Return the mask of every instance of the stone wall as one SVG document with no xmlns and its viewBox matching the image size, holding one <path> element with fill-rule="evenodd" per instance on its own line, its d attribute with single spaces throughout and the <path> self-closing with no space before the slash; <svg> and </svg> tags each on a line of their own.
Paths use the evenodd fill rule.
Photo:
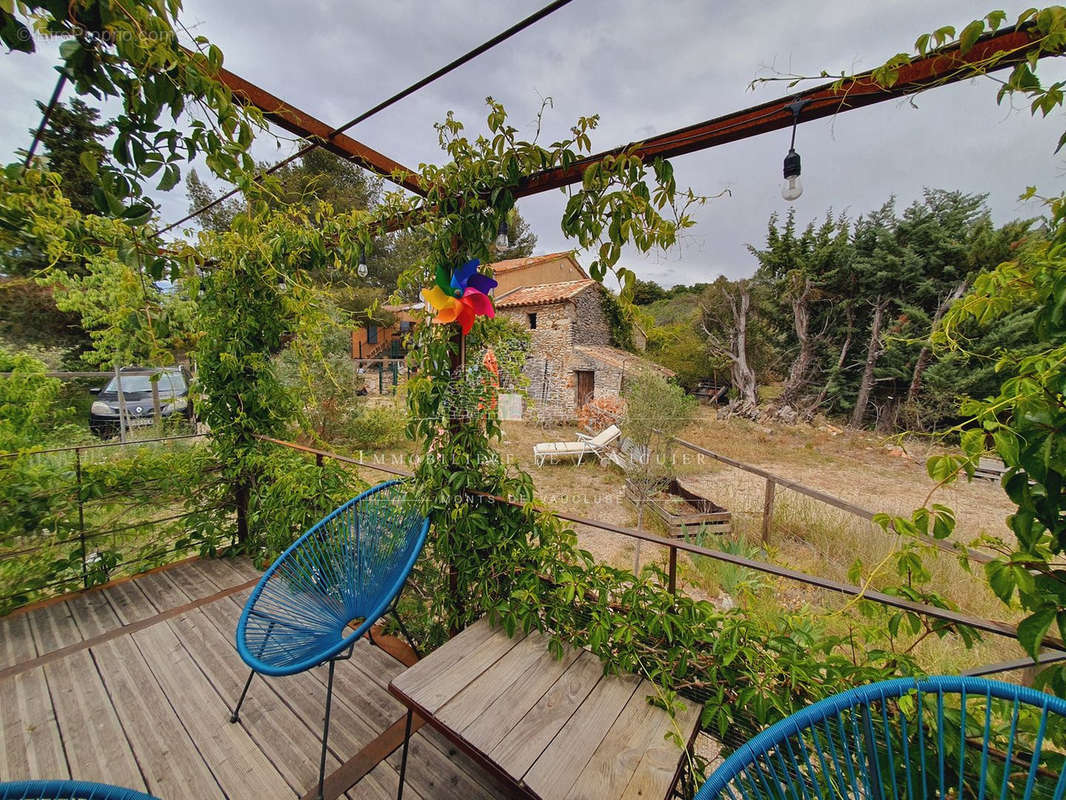
<svg viewBox="0 0 1066 800">
<path fill-rule="evenodd" d="M 573 344 L 580 345 L 610 345 L 610 327 L 603 309 L 602 292 L 605 291 L 598 286 L 593 286 L 574 297 L 575 315 Z"/>
</svg>

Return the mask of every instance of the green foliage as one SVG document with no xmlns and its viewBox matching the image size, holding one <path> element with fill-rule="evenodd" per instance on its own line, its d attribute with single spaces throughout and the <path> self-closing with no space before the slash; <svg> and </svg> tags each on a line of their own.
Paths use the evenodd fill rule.
<svg viewBox="0 0 1066 800">
<path fill-rule="evenodd" d="M 347 439 L 352 445 L 360 448 L 385 449 L 397 446 L 406 440 L 406 421 L 401 410 L 391 405 L 361 405 L 348 424 Z"/>
<path fill-rule="evenodd" d="M 633 311 L 631 306 L 625 303 L 604 287 L 601 291 L 601 301 L 603 310 L 609 325 L 610 343 L 614 346 L 625 350 L 634 351 L 633 332 Z"/>
<path fill-rule="evenodd" d="M 57 431 L 54 424 L 58 411 L 57 404 L 61 390 L 61 383 L 58 379 L 45 377 L 47 367 L 44 363 L 25 354 L 12 352 L 0 346 L 0 373 L 12 373 L 5 377 L 0 377 L 0 452 L 11 452 L 31 447 L 39 447 L 54 441 L 66 434 L 67 430 Z"/>
<path fill-rule="evenodd" d="M 98 211 L 92 198 L 99 166 L 110 164 L 106 147 L 100 142 L 114 133 L 112 124 L 98 124 L 99 112 L 78 98 L 73 98 L 68 104 L 58 103 L 51 112 L 40 142 L 49 170 L 61 176 L 63 192 L 75 210 L 85 213 L 94 213 Z M 39 101 L 37 106 L 43 115 L 46 107 Z"/>
<path fill-rule="evenodd" d="M 79 95 L 119 99 L 123 112 L 112 122 L 116 134 L 111 159 L 98 159 L 91 147 L 80 163 L 97 178 L 92 200 L 99 211 L 115 216 L 124 214 L 144 222 L 151 209 L 151 201 L 143 197 L 142 180 L 160 175 L 156 188 L 166 192 L 180 180 L 181 164 L 203 154 L 209 168 L 221 177 L 235 181 L 255 167 L 247 151 L 255 129 L 263 126 L 261 113 L 235 103 L 229 90 L 214 78 L 222 64 L 222 52 L 200 35 L 195 39 L 196 51 L 181 48 L 174 29 L 181 6 L 179 0 L 162 3 L 149 0 L 85 0 L 74 5 L 36 0 L 0 6 L 0 39 L 11 49 L 33 53 L 35 44 L 27 25 L 62 40 L 59 49 L 63 70 Z M 193 105 L 207 114 L 209 120 L 193 119 L 185 130 L 159 124 L 164 113 L 176 121 Z"/>
<path fill-rule="evenodd" d="M 222 483 L 209 450 L 203 444 L 172 443 L 164 446 L 140 445 L 81 453 L 79 469 L 77 456 L 69 451 L 40 455 L 31 454 L 0 460 L 0 595 L 0 614 L 32 600 L 101 583 L 125 573 L 140 571 L 191 554 L 211 555 L 230 543 L 233 532 L 230 506 L 224 502 L 229 489 Z"/>
<path fill-rule="evenodd" d="M 366 484 L 335 461 L 329 460 L 318 466 L 313 459 L 296 452 L 277 448 L 270 448 L 255 455 L 257 480 L 252 498 L 249 525 L 254 532 L 254 544 L 250 549 L 250 554 L 261 568 L 267 566 L 286 548 L 317 521 L 367 488 Z"/>
<path fill-rule="evenodd" d="M 931 458 L 928 465 L 929 475 L 942 486 L 964 475 L 971 477 L 984 450 L 992 447 L 1008 468 L 1001 485 L 1018 509 L 1006 519 L 1014 540 L 985 539 L 1000 555 L 985 568 L 990 587 L 1005 604 L 1018 603 L 1028 614 L 1018 626 L 1018 641 L 1035 659 L 1052 629 L 1066 636 L 1066 573 L 1061 566 L 1061 555 L 1066 549 L 1066 448 L 1066 232 L 1066 195 L 1047 199 L 1049 240 L 1028 239 L 995 268 L 986 268 L 975 277 L 972 290 L 948 310 L 932 342 L 950 353 L 966 353 L 970 333 L 1009 321 L 1018 322 L 1018 310 L 1032 310 L 1030 339 L 1023 347 L 1009 346 L 1000 351 L 995 365 L 1003 380 L 993 397 L 964 399 L 959 409 L 964 420 L 956 427 L 962 453 Z M 1021 95 L 1032 98 L 1031 112 L 1045 114 L 1064 103 L 1061 81 L 1043 87 L 1036 73 L 1041 55 L 1061 53 L 1066 41 L 1066 9 L 1056 6 L 1040 10 L 1030 9 L 1019 15 L 1018 24 L 1026 27 L 1035 43 L 1027 58 L 1017 64 L 999 90 L 998 99 Z M 959 34 L 950 26 L 920 37 L 915 47 L 921 55 L 931 45 L 955 42 L 966 52 L 985 30 L 994 30 L 1006 20 L 1004 12 L 994 12 L 967 25 Z M 941 537 L 952 529 L 954 516 L 938 505 L 916 511 L 909 522 L 913 528 Z M 1066 668 L 1056 664 L 1038 673 L 1038 682 L 1060 696 L 1066 694 Z M 903 53 L 876 71 L 884 83 L 891 83 L 909 57 Z M 994 66 L 1008 54 L 1000 52 L 970 69 L 976 75 Z M 1023 198 L 1034 197 L 1035 189 L 1029 188 Z"/>
</svg>

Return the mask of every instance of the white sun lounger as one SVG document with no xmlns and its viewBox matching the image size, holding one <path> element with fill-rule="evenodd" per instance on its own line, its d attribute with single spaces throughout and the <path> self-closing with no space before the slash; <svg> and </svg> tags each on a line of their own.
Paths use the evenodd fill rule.
<svg viewBox="0 0 1066 800">
<path fill-rule="evenodd" d="M 579 465 L 586 454 L 594 454 L 603 459 L 606 451 L 621 435 L 620 429 L 615 425 L 611 425 L 595 437 L 590 437 L 582 433 L 577 434 L 579 441 L 538 443 L 533 446 L 534 461 L 537 466 L 543 466 L 548 459 L 552 464 L 563 459 L 576 459 Z"/>
</svg>

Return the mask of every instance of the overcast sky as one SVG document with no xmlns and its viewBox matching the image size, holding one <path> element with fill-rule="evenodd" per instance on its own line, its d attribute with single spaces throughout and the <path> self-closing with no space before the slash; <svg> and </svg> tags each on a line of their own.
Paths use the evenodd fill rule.
<svg viewBox="0 0 1066 800">
<path fill-rule="evenodd" d="M 621 0 L 578 0 L 424 90 L 347 133 L 408 166 L 441 160 L 433 124 L 452 109 L 473 134 L 483 130 L 487 94 L 504 102 L 516 127 L 530 136 L 542 98 L 552 97 L 542 141 L 560 139 L 579 115 L 599 114 L 602 122 L 592 141 L 596 151 L 670 130 L 779 97 L 789 91 L 782 82 L 749 87 L 753 78 L 787 72 L 811 75 L 868 69 L 912 45 L 918 34 L 946 24 L 961 25 L 995 6 L 969 0 L 832 0 L 777 3 Z M 800 222 L 822 217 L 828 208 L 855 216 L 879 206 L 892 194 L 901 206 L 920 196 L 924 186 L 986 193 L 996 221 L 1041 213 L 1038 205 L 1018 203 L 1017 196 L 1030 184 L 1049 195 L 1066 189 L 1062 162 L 1051 155 L 1065 122 L 1062 114 L 1035 120 L 1026 109 L 995 105 L 996 83 L 984 78 L 926 92 L 915 103 L 892 101 L 799 126 L 796 147 L 802 156 L 805 193 L 795 204 Z M 542 6 L 546 0 L 394 0 L 378 1 L 185 0 L 184 23 L 223 48 L 227 68 L 330 124 L 338 125 L 461 54 Z M 788 148 L 787 130 L 673 159 L 678 183 L 704 194 L 731 192 L 697 212 L 697 223 L 679 247 L 666 254 L 627 254 L 624 262 L 641 276 L 667 285 L 750 275 L 755 265 L 745 245 L 762 243 L 769 214 L 788 210 L 780 194 L 782 160 Z M 9 155 L 29 142 L 28 130 L 40 121 L 33 99 L 47 99 L 54 83 L 55 43 L 44 42 L 36 55 L 2 54 L 4 101 L 0 106 L 0 146 Z M 538 235 L 538 253 L 571 248 L 558 226 L 565 199 L 559 191 L 521 200 L 520 209 Z M 162 199 L 165 222 L 184 215 L 186 202 L 181 185 Z M 256 158 L 275 160 L 295 147 L 264 137 L 255 146 Z M 1063 63 L 1043 65 L 1045 81 L 1066 78 Z M 1003 6 L 1012 20 L 1026 3 Z"/>
</svg>

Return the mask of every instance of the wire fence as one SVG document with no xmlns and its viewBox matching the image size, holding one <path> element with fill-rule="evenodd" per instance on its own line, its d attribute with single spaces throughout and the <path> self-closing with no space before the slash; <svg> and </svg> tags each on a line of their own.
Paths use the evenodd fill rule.
<svg viewBox="0 0 1066 800">
<path fill-rule="evenodd" d="M 95 586 L 125 574 L 137 573 L 186 556 L 212 550 L 225 535 L 233 509 L 229 490 L 199 435 L 189 435 L 0 454 L 3 487 L 0 491 L 0 613 L 45 597 Z"/>
</svg>

